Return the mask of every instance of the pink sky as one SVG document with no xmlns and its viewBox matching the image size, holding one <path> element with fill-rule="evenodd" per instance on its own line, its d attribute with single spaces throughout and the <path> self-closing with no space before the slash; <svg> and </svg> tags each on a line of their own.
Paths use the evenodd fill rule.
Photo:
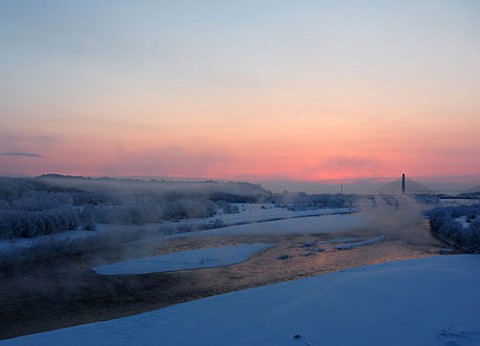
<svg viewBox="0 0 480 346">
<path fill-rule="evenodd" d="M 140 176 L 264 180 L 270 179 L 325 180 L 396 177 L 402 172 L 427 179 L 465 177 L 471 180 L 480 177 L 480 54 L 480 5 L 474 1 L 440 1 L 420 3 L 386 2 L 380 7 L 377 2 L 295 2 L 246 2 L 242 5 L 227 2 L 221 6 L 193 2 L 162 4 L 117 3 L 98 5 L 88 2 L 71 7 L 32 1 L 28 6 L 13 2 L 0 4 L 0 42 L 5 49 L 0 59 L 0 72 L 4 76 L 0 91 L 0 175 L 34 175 L 53 172 L 94 176 Z"/>
</svg>

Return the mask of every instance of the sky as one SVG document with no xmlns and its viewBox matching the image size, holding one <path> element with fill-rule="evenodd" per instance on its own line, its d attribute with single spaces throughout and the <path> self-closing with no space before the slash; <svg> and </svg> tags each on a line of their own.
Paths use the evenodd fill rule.
<svg viewBox="0 0 480 346">
<path fill-rule="evenodd" d="M 28 176 L 51 173 L 97 176 L 141 176 L 246 180 L 342 181 L 397 177 L 403 172 L 426 179 L 480 181 L 480 0 L 337 1 L 307 0 L 214 1 L 78 0 L 0 0 L 0 175 Z"/>
</svg>

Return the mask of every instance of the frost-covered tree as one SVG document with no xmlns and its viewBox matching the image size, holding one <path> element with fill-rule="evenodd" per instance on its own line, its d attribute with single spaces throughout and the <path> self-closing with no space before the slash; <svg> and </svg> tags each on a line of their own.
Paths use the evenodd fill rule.
<svg viewBox="0 0 480 346">
<path fill-rule="evenodd" d="M 476 252 L 480 251 L 480 205 L 476 205 L 466 206 L 463 205 L 454 207 L 438 207 L 426 213 L 430 220 L 430 226 L 432 233 L 440 239 L 460 249 L 470 252 Z"/>
</svg>

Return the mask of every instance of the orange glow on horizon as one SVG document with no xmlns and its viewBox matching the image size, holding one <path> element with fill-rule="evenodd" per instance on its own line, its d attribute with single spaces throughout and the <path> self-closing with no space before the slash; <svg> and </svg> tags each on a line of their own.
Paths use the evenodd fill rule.
<svg viewBox="0 0 480 346">
<path fill-rule="evenodd" d="M 289 2 L 273 5 L 268 2 L 253 2 L 246 6 L 228 2 L 221 6 L 191 2 L 191 12 L 173 2 L 114 3 L 92 11 L 88 4 L 46 6 L 39 2 L 36 17 L 15 2 L 5 4 L 0 27 L 11 34 L 0 38 L 5 49 L 0 70 L 5 75 L 0 104 L 0 175 L 34 175 L 51 172 L 96 176 L 148 176 L 245 180 L 284 179 L 307 181 L 394 177 L 405 171 L 424 177 L 480 176 L 480 122 L 479 35 L 478 6 L 469 1 L 429 3 L 417 2 L 394 2 L 380 8 L 376 2 Z"/>
</svg>

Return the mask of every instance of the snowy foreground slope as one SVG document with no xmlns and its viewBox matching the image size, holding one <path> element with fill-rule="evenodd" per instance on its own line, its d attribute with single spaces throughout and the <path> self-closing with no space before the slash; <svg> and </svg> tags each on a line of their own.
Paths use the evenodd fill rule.
<svg viewBox="0 0 480 346">
<path fill-rule="evenodd" d="M 480 345 L 480 303 L 478 292 L 480 285 L 480 255 L 457 255 L 395 262 L 343 271 L 331 274 L 226 294 L 120 319 L 80 326 L 8 340 L 0 341 L 0 345 L 70 345 L 243 345 L 418 345 Z"/>
</svg>

